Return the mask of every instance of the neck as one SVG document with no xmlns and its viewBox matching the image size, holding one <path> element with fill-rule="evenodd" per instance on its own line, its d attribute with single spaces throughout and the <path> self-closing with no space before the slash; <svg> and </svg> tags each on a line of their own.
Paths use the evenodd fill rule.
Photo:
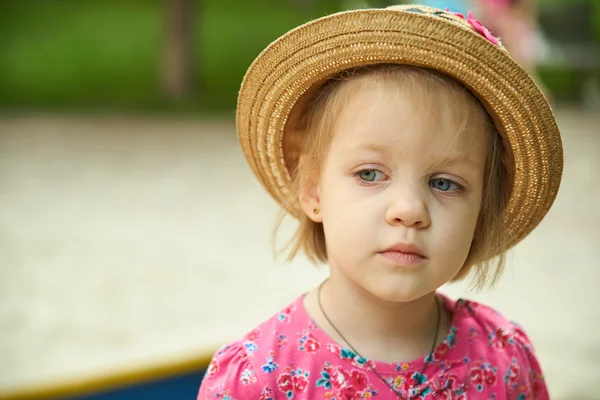
<svg viewBox="0 0 600 400">
<path fill-rule="evenodd" d="M 435 337 L 436 344 L 439 336 L 438 328 L 438 311 L 434 292 L 412 301 L 400 303 L 384 301 L 374 296 L 357 285 L 344 281 L 342 277 L 333 277 L 321 286 L 320 302 L 326 317 L 325 325 L 319 324 L 327 333 L 343 344 L 353 346 L 363 357 L 383 361 L 398 361 L 411 360 L 429 353 Z M 328 326 L 330 321 L 333 326 Z"/>
</svg>

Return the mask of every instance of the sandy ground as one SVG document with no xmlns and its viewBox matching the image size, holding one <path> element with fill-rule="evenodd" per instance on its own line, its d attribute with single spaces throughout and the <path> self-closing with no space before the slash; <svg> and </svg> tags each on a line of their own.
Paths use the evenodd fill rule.
<svg viewBox="0 0 600 400">
<path fill-rule="evenodd" d="M 5 117 L 0 120 L 0 361 L 0 395 L 4 390 L 70 381 L 212 352 L 220 343 L 238 336 L 320 281 L 326 274 L 301 259 L 290 265 L 273 262 L 270 245 L 270 232 L 278 209 L 252 176 L 239 150 L 232 122 L 120 117 L 39 117 Z M 554 399 L 597 399 L 600 394 L 600 227 L 600 189 L 596 180 L 600 173 L 600 116 L 564 109 L 557 114 L 563 131 L 566 160 L 564 182 L 554 207 L 540 227 L 511 253 L 508 269 L 499 286 L 489 293 L 469 293 L 463 284 L 443 288 L 451 296 L 466 296 L 487 302 L 524 326 L 536 345 Z"/>
</svg>

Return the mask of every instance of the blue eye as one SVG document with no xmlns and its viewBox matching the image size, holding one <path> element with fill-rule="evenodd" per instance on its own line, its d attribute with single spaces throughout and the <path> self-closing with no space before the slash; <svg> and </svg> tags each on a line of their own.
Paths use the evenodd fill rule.
<svg viewBox="0 0 600 400">
<path fill-rule="evenodd" d="M 435 178 L 437 179 L 432 179 L 429 184 L 433 188 L 443 192 L 455 191 L 460 189 L 462 187 L 456 183 L 448 179 L 442 178 Z"/>
<path fill-rule="evenodd" d="M 359 171 L 356 175 L 363 181 L 366 182 L 375 182 L 384 179 L 385 175 L 385 174 L 380 171 L 372 169 L 367 169 Z"/>
</svg>

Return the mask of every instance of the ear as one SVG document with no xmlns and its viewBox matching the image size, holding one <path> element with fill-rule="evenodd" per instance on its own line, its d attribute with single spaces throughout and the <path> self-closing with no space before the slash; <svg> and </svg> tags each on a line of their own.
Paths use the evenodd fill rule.
<svg viewBox="0 0 600 400">
<path fill-rule="evenodd" d="M 321 223 L 323 221 L 321 213 L 321 206 L 319 192 L 319 185 L 312 179 L 307 179 L 301 188 L 299 195 L 299 200 L 302 208 L 305 214 L 313 221 L 317 223 Z"/>
</svg>

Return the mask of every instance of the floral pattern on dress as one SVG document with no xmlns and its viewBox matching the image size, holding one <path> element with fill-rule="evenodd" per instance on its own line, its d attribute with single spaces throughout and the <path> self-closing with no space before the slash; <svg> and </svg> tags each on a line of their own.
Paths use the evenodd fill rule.
<svg viewBox="0 0 600 400">
<path fill-rule="evenodd" d="M 322 387 L 327 390 L 325 397 L 332 400 L 342 399 L 347 400 L 371 398 L 378 393 L 371 384 L 365 372 L 356 369 L 348 371 L 342 367 L 332 367 L 330 362 L 326 362 L 320 374 L 321 377 L 316 382 L 316 387 Z"/>
<path fill-rule="evenodd" d="M 358 355 L 353 351 L 349 349 L 343 348 L 333 342 L 325 346 L 332 354 L 336 355 L 339 359 L 344 360 L 350 361 L 352 365 L 356 367 L 367 368 L 373 367 L 373 363 L 369 364 L 369 360 Z"/>
<path fill-rule="evenodd" d="M 258 350 L 258 346 L 253 342 L 245 342 L 244 345 L 245 349 L 246 348 L 248 356 L 250 356 Z"/>
<path fill-rule="evenodd" d="M 497 367 L 492 367 L 490 363 L 482 363 L 481 365 L 474 367 L 470 370 L 469 376 L 470 384 L 475 387 L 478 392 L 483 392 L 484 388 L 488 386 L 492 387 L 496 385 L 497 379 Z"/>
<path fill-rule="evenodd" d="M 400 363 L 397 363 L 395 366 L 395 371 L 398 372 L 402 371 L 406 371 L 412 368 L 412 363 L 410 362 L 404 362 Z"/>
<path fill-rule="evenodd" d="M 249 332 L 246 336 L 246 340 L 251 341 L 255 341 L 260 338 L 261 334 L 261 333 L 260 329 L 256 328 L 253 329 L 253 330 Z"/>
<path fill-rule="evenodd" d="M 505 375 L 504 376 L 504 381 L 508 387 L 512 389 L 516 389 L 517 385 L 517 382 L 520 375 L 520 368 L 516 359 L 513 359 L 511 364 L 508 367 Z"/>
<path fill-rule="evenodd" d="M 276 337 L 276 344 L 278 348 L 283 348 L 287 345 L 289 341 L 284 334 L 277 334 Z"/>
<path fill-rule="evenodd" d="M 275 371 L 279 366 L 278 364 L 274 362 L 274 358 L 275 354 L 274 351 L 270 351 L 268 358 L 267 356 L 267 361 L 261 368 L 263 372 L 267 373 L 271 373 Z"/>
<path fill-rule="evenodd" d="M 309 331 L 305 330 L 300 334 L 298 341 L 298 346 L 299 350 L 304 351 L 310 353 L 315 353 L 320 347 L 320 345 L 316 338 Z"/>
<path fill-rule="evenodd" d="M 257 379 L 254 374 L 254 370 L 250 369 L 247 369 L 243 371 L 241 375 L 240 380 L 243 385 L 247 385 L 252 384 L 257 382 Z"/>
<path fill-rule="evenodd" d="M 445 379 L 441 388 L 435 388 L 436 397 L 445 400 L 466 400 L 466 383 L 461 383 L 459 379 L 453 374 L 448 374 Z"/>
<path fill-rule="evenodd" d="M 251 331 L 241 340 L 229 343 L 218 350 L 209 365 L 199 391 L 198 400 L 232 400 L 249 399 L 272 400 L 276 398 L 297 399 L 355 400 L 373 398 L 393 398 L 392 390 L 409 400 L 523 399 L 548 400 L 548 393 L 540 366 L 530 341 L 521 327 L 507 320 L 495 310 L 473 301 L 453 301 L 442 296 L 445 307 L 453 313 L 451 326 L 442 343 L 435 348 L 432 354 L 413 360 L 390 363 L 380 362 L 364 358 L 352 350 L 339 345 L 317 326 L 303 307 L 302 297 Z"/>
<path fill-rule="evenodd" d="M 515 344 L 514 336 L 515 334 L 514 330 L 512 330 L 506 327 L 499 327 L 494 331 L 490 332 L 488 336 L 490 346 L 494 346 L 501 349 Z"/>
<path fill-rule="evenodd" d="M 479 335 L 477 329 L 476 329 L 473 327 L 469 327 L 468 334 L 468 338 L 469 342 L 473 342 L 477 339 Z"/>
<path fill-rule="evenodd" d="M 423 399 L 432 391 L 427 384 L 427 376 L 417 372 L 395 376 L 394 378 L 387 379 L 388 385 L 398 394 L 405 398 L 407 397 L 413 399 Z"/>
<path fill-rule="evenodd" d="M 213 358 L 210 363 L 206 372 L 206 376 L 210 378 L 211 377 L 215 376 L 220 370 L 219 359 L 217 358 Z"/>
<path fill-rule="evenodd" d="M 286 367 L 285 371 L 278 377 L 277 381 L 278 389 L 285 394 L 288 399 L 294 398 L 294 394 L 302 393 L 305 392 L 308 386 L 309 380 L 308 380 L 310 373 L 299 368 L 298 369 L 294 369 L 290 367 Z"/>
<path fill-rule="evenodd" d="M 291 315 L 294 311 L 293 306 L 290 306 L 283 310 L 277 315 L 277 319 L 281 322 L 286 323 L 291 323 Z"/>
<path fill-rule="evenodd" d="M 216 399 L 225 400 L 236 400 L 231 395 L 229 389 L 227 389 L 221 388 L 220 390 L 216 392 L 215 397 Z"/>
<path fill-rule="evenodd" d="M 262 392 L 260 397 L 259 400 L 274 400 L 273 390 L 267 386 L 266 385 Z"/>
</svg>

